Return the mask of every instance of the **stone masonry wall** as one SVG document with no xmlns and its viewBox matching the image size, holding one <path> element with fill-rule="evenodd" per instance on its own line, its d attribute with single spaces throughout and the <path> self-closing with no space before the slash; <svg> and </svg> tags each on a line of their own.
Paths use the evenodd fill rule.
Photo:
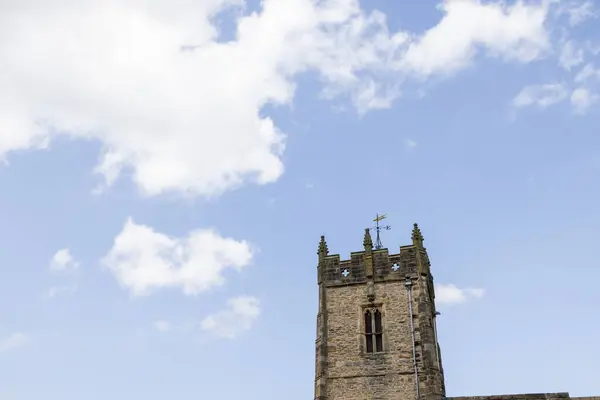
<svg viewBox="0 0 600 400">
<path fill-rule="evenodd" d="M 426 250 L 422 245 L 423 238 L 416 224 L 413 233 L 413 245 L 402 246 L 399 254 L 389 254 L 387 249 L 371 250 L 367 246 L 372 245 L 368 231 L 365 237 L 365 251 L 351 253 L 350 260 L 341 260 L 338 254 L 329 255 L 323 236 L 319 249 L 319 293 L 320 303 L 317 321 L 315 399 L 324 400 L 386 400 L 413 399 L 417 398 L 413 358 L 413 341 L 411 330 L 408 292 L 405 285 L 408 276 L 412 282 L 412 298 L 415 348 L 421 400 L 600 400 L 600 397 L 570 397 L 568 393 L 551 393 L 456 397 L 445 397 L 443 370 L 439 348 L 435 335 L 435 308 L 433 279 Z M 383 338 L 383 352 L 367 354 L 365 347 L 363 321 L 365 308 L 377 308 L 382 314 Z"/>
<path fill-rule="evenodd" d="M 384 352 L 380 354 L 365 354 L 362 325 L 363 309 L 371 305 L 367 300 L 367 285 L 355 285 L 327 287 L 328 328 L 329 335 L 328 348 L 328 381 L 327 388 L 328 400 L 403 399 L 415 398 L 415 382 L 412 358 L 412 342 L 407 291 L 402 281 L 375 283 L 375 298 L 372 305 L 379 305 L 382 315 L 384 342 Z"/>
</svg>

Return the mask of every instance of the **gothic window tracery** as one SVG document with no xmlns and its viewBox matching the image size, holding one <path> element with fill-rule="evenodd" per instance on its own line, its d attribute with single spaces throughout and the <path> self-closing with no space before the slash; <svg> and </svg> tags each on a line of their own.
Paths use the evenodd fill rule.
<svg viewBox="0 0 600 400">
<path fill-rule="evenodd" d="M 380 309 L 369 309 L 364 312 L 364 324 L 365 346 L 366 353 L 376 353 L 383 352 L 383 330 L 382 315 Z"/>
</svg>

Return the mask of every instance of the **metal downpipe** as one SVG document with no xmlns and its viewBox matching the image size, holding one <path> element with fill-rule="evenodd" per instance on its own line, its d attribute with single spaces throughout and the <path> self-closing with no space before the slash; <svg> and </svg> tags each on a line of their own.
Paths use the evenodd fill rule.
<svg viewBox="0 0 600 400">
<path fill-rule="evenodd" d="M 411 334 L 412 340 L 413 362 L 414 369 L 415 373 L 416 395 L 417 400 L 420 399 L 420 392 L 419 377 L 416 356 L 416 351 L 415 334 L 413 318 L 412 295 L 412 286 L 413 284 L 411 279 L 407 277 L 405 282 L 405 286 L 407 289 L 409 306 L 410 320 Z"/>
</svg>

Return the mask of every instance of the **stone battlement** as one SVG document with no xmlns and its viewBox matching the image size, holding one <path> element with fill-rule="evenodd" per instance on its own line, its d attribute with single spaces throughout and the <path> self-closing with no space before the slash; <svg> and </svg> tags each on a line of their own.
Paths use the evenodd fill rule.
<svg viewBox="0 0 600 400">
<path fill-rule="evenodd" d="M 417 272 L 417 250 L 415 246 L 410 245 L 408 246 L 402 246 L 399 253 L 393 254 L 389 254 L 389 249 L 372 250 L 372 255 L 374 281 L 378 282 L 404 280 L 407 275 L 414 276 Z M 365 263 L 365 251 L 351 253 L 350 259 L 342 260 L 338 254 L 329 255 L 325 257 L 322 263 L 324 281 L 327 286 L 339 286 L 357 284 L 363 284 L 367 282 Z"/>
</svg>

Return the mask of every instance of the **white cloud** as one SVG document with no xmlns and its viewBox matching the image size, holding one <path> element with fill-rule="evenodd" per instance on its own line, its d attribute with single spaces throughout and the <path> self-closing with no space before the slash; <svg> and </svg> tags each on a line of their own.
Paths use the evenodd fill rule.
<svg viewBox="0 0 600 400">
<path fill-rule="evenodd" d="M 488 50 L 488 55 L 524 62 L 529 62 L 541 56 L 550 46 L 548 34 L 544 26 L 548 13 L 548 3 L 543 1 L 536 4 L 528 4 L 518 1 L 513 5 L 508 5 L 504 2 L 483 2 L 476 0 L 446 0 L 439 7 L 446 15 L 437 25 L 426 32 L 424 36 L 411 43 L 402 63 L 419 74 L 426 76 L 433 73 L 451 73 L 463 68 L 469 64 L 479 47 Z"/>
<path fill-rule="evenodd" d="M 411 139 L 406 139 L 405 142 L 406 146 L 408 149 L 412 149 L 416 147 L 417 147 L 418 143 L 415 141 Z"/>
<path fill-rule="evenodd" d="M 571 103 L 574 108 L 575 113 L 580 114 L 585 114 L 589 107 L 595 103 L 598 100 L 599 96 L 590 92 L 590 90 L 586 88 L 578 88 L 573 91 L 570 99 Z"/>
<path fill-rule="evenodd" d="M 592 63 L 587 63 L 576 76 L 574 80 L 577 83 L 581 83 L 586 81 L 595 79 L 600 81 L 600 68 L 596 69 Z"/>
<path fill-rule="evenodd" d="M 50 287 L 45 294 L 49 298 L 54 298 L 60 295 L 72 294 L 78 291 L 78 286 L 76 280 L 78 277 L 77 271 L 78 272 L 80 264 L 73 256 L 68 248 L 60 249 L 55 253 L 50 262 L 49 267 L 52 272 L 66 274 L 71 282 L 67 284 L 60 284 Z"/>
<path fill-rule="evenodd" d="M 436 304 L 441 305 L 452 305 L 464 303 L 468 301 L 481 298 L 485 293 L 485 289 L 475 288 L 466 288 L 462 289 L 452 284 L 445 285 L 443 284 L 438 284 L 435 286 Z"/>
<path fill-rule="evenodd" d="M 26 335 L 22 333 L 16 333 L 4 338 L 0 338 L 0 353 L 12 350 L 18 348 L 22 347 L 30 343 L 30 338 Z"/>
<path fill-rule="evenodd" d="M 229 300 L 226 309 L 205 317 L 201 323 L 201 329 L 210 332 L 216 336 L 229 339 L 233 339 L 242 333 L 250 329 L 255 320 L 260 316 L 260 301 L 254 297 L 248 296 L 240 296 Z"/>
<path fill-rule="evenodd" d="M 600 97 L 596 94 L 592 93 L 590 89 L 585 87 L 576 88 L 569 96 L 569 90 L 565 84 L 546 84 L 544 85 L 534 85 L 525 87 L 513 100 L 513 106 L 519 108 L 534 106 L 541 108 L 546 108 L 569 98 L 575 114 L 585 114 L 589 107 L 596 103 Z M 590 77 L 595 72 L 585 68 L 574 81 L 579 82 L 584 81 Z"/>
<path fill-rule="evenodd" d="M 194 295 L 223 284 L 225 280 L 223 274 L 226 269 L 233 269 L 239 271 L 250 264 L 253 256 L 253 250 L 247 242 L 223 237 L 213 230 L 208 229 L 192 231 L 184 238 L 175 238 L 155 231 L 150 227 L 138 224 L 128 218 L 122 231 L 116 236 L 113 246 L 104 258 L 102 262 L 122 286 L 130 290 L 133 295 L 146 295 L 159 288 L 179 288 L 187 295 Z"/>
<path fill-rule="evenodd" d="M 154 328 L 158 331 L 162 333 L 172 332 L 177 333 L 188 333 L 194 331 L 199 328 L 202 330 L 220 338 L 233 339 L 251 328 L 253 324 L 260 314 L 260 302 L 257 298 L 250 296 L 238 296 L 228 300 L 226 308 L 209 315 L 202 319 L 200 324 L 196 323 L 175 324 L 165 320 L 159 320 L 154 322 Z"/>
<path fill-rule="evenodd" d="M 513 106 L 519 108 L 532 106 L 536 106 L 543 108 L 553 105 L 564 100 L 568 97 L 568 91 L 564 84 L 558 83 L 553 84 L 533 85 L 524 87 L 512 101 Z"/>
<path fill-rule="evenodd" d="M 576 43 L 570 40 L 565 42 L 561 46 L 559 57 L 559 63 L 561 67 L 568 71 L 584 62 L 584 53 L 583 49 L 578 47 Z"/>
<path fill-rule="evenodd" d="M 286 137 L 262 110 L 265 104 L 289 104 L 295 89 L 294 76 L 311 69 L 320 74 L 328 97 L 348 93 L 360 112 L 388 106 L 399 93 L 398 86 L 407 77 L 454 72 L 470 64 L 478 49 L 491 56 L 526 62 L 540 57 L 550 45 L 544 25 L 548 10 L 546 2 L 509 5 L 471 0 L 446 0 L 441 4 L 442 20 L 421 37 L 407 32 L 389 33 L 383 13 L 364 13 L 356 0 L 263 0 L 261 12 L 239 18 L 236 39 L 226 43 L 218 42 L 218 32 L 210 19 L 225 8 L 243 4 L 243 0 L 175 0 L 139 1 L 89 0 L 81 3 L 56 0 L 24 0 L 0 3 L 0 58 L 4 72 L 0 77 L 0 108 L 4 111 L 0 120 L 0 158 L 15 150 L 44 147 L 57 135 L 102 142 L 103 152 L 96 170 L 109 186 L 126 171 L 146 196 L 172 191 L 192 195 L 215 195 L 248 182 L 262 184 L 276 181 L 283 172 L 282 154 Z"/>
<path fill-rule="evenodd" d="M 53 256 L 50 262 L 50 270 L 57 272 L 71 272 L 76 270 L 79 268 L 79 264 L 73 257 L 70 252 L 69 248 L 63 248 L 65 249 L 58 250 Z"/>
</svg>

